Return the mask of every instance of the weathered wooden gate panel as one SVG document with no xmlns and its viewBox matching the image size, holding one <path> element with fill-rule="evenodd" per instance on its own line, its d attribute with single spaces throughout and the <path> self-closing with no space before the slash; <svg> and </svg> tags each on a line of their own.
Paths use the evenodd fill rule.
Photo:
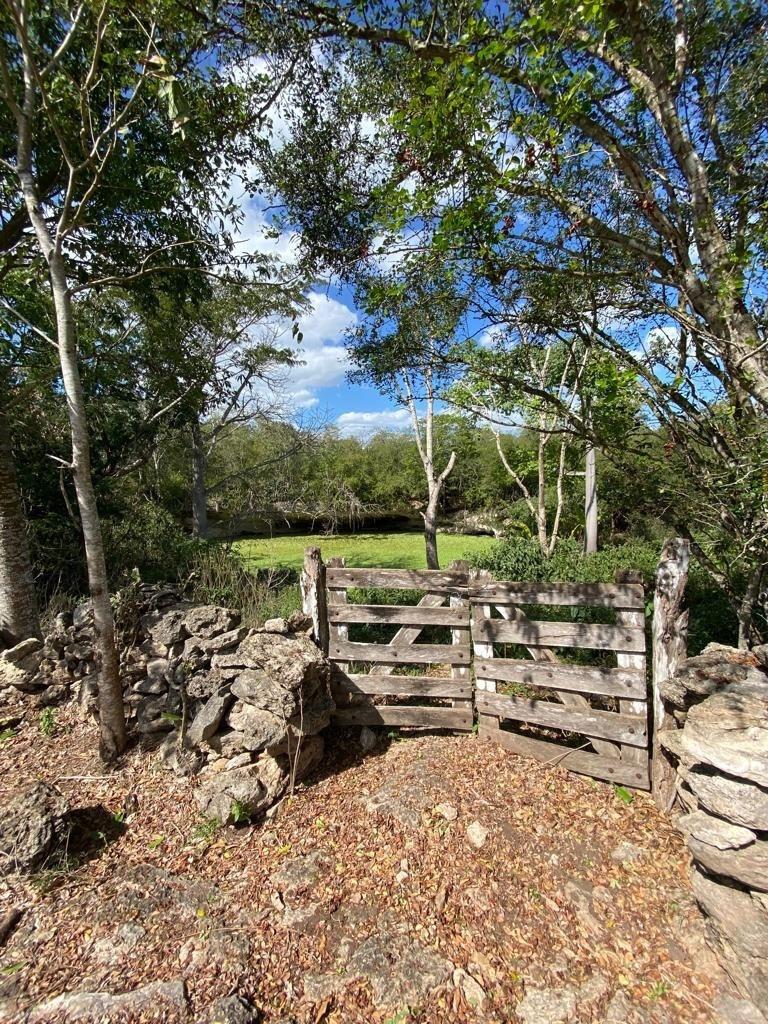
<svg viewBox="0 0 768 1024">
<path fill-rule="evenodd" d="M 647 690 L 645 666 L 644 595 L 641 584 L 535 584 L 492 581 L 485 577 L 469 583 L 477 690 L 475 696 L 481 738 L 498 742 L 507 749 L 603 779 L 647 789 L 649 783 Z M 543 607 L 592 607 L 613 609 L 615 622 L 602 624 L 534 619 L 532 610 Z M 617 666 L 563 664 L 555 649 L 610 652 Z M 530 658 L 496 657 L 494 644 L 522 646 Z"/>
<path fill-rule="evenodd" d="M 348 569 L 329 563 L 326 573 L 328 593 L 329 657 L 334 668 L 333 683 L 337 707 L 334 717 L 339 724 L 358 724 L 440 728 L 469 732 L 473 727 L 470 627 L 470 618 L 467 598 L 468 572 L 461 570 Z M 349 589 L 383 588 L 423 592 L 420 601 L 415 605 L 355 604 L 349 601 Z M 350 625 L 391 625 L 400 627 L 388 643 L 353 642 L 348 639 Z M 442 627 L 451 630 L 450 643 L 421 643 L 422 631 L 431 627 Z"/>
<path fill-rule="evenodd" d="M 642 584 L 630 581 L 602 584 L 500 582 L 455 566 L 446 570 L 348 569 L 339 558 L 323 565 L 318 548 L 307 552 L 304 581 L 305 607 L 319 623 L 319 632 L 332 664 L 336 722 L 349 725 L 380 725 L 469 731 L 476 711 L 480 738 L 497 742 L 514 752 L 615 783 L 649 788 L 649 743 L 644 596 Z M 349 590 L 384 588 L 420 592 L 421 598 L 415 604 L 351 603 Z M 396 630 L 389 642 L 350 640 L 350 631 L 367 626 L 391 626 Z M 613 622 L 598 623 L 564 620 L 577 608 L 609 609 Z M 587 651 L 598 652 L 601 664 L 573 663 Z M 563 621 L 540 617 L 542 608 L 562 609 Z M 437 642 L 423 631 L 438 629 L 450 636 L 450 642 Z M 509 646 L 515 647 L 515 657 L 507 657 Z"/>
</svg>

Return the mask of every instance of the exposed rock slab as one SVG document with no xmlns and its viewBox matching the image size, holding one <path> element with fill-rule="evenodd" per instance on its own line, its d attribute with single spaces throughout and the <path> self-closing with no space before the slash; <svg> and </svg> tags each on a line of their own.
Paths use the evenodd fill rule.
<svg viewBox="0 0 768 1024">
<path fill-rule="evenodd" d="M 22 786 L 0 805 L 0 873 L 5 874 L 12 871 L 29 872 L 40 868 L 68 834 L 65 817 L 68 807 L 64 797 L 50 785 L 41 781 L 34 781 Z"/>
<path fill-rule="evenodd" d="M 729 775 L 744 778 L 768 788 L 768 700 L 736 693 L 720 692 L 692 708 L 689 712 L 683 733 L 682 750 L 692 761 L 708 764 Z"/>
<path fill-rule="evenodd" d="M 186 989 L 183 981 L 169 982 L 153 982 L 129 992 L 118 994 L 85 991 L 62 994 L 51 1000 L 32 1009 L 26 1017 L 27 1024 L 47 1024 L 52 1020 L 67 1022 L 73 1021 L 98 1022 L 126 1018 L 163 1019 L 170 1010 L 181 1014 L 187 1010 Z"/>
</svg>

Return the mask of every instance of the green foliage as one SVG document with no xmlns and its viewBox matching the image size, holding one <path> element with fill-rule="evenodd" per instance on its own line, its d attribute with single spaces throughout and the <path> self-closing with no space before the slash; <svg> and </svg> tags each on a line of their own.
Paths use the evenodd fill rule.
<svg viewBox="0 0 768 1024">
<path fill-rule="evenodd" d="M 238 800 L 233 800 L 230 813 L 233 824 L 238 825 L 250 821 L 251 814 L 247 806 Z"/>
<path fill-rule="evenodd" d="M 490 571 L 497 579 L 538 582 L 614 582 L 616 571 L 635 570 L 642 572 L 648 603 L 647 610 L 649 614 L 661 544 L 638 540 L 607 546 L 593 555 L 584 555 L 580 545 L 569 539 L 558 542 L 550 558 L 546 560 L 535 541 L 523 539 L 509 539 L 494 544 L 488 552 L 473 556 L 471 561 L 474 566 Z M 690 610 L 689 633 L 689 653 L 696 654 L 709 642 L 734 643 L 736 638 L 736 620 L 725 595 L 695 560 L 691 564 L 685 602 Z"/>
<path fill-rule="evenodd" d="M 131 509 L 130 513 L 118 518 L 106 518 L 103 527 L 106 558 L 115 584 L 122 585 L 134 569 L 138 570 L 140 577 L 147 582 L 174 580 L 194 560 L 199 547 L 198 543 L 190 539 L 170 513 L 154 502 L 142 499 Z"/>
<path fill-rule="evenodd" d="M 42 709 L 39 720 L 39 728 L 42 735 L 49 737 L 54 734 L 56 727 L 56 719 L 54 710 L 49 707 Z"/>
<path fill-rule="evenodd" d="M 625 805 L 631 805 L 634 799 L 633 793 L 624 786 L 616 785 L 614 787 L 614 792 L 617 798 Z"/>
</svg>

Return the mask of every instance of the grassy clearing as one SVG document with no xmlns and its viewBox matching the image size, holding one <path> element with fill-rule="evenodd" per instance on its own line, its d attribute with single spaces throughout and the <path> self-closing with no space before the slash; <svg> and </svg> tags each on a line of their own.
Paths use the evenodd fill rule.
<svg viewBox="0 0 768 1024">
<path fill-rule="evenodd" d="M 418 569 L 426 567 L 424 539 L 421 532 L 369 533 L 326 537 L 314 535 L 293 535 L 262 539 L 245 539 L 235 542 L 234 547 L 250 568 L 301 569 L 305 547 L 315 545 L 320 547 L 324 558 L 345 557 L 347 566 Z M 493 542 L 493 538 L 446 534 L 438 536 L 438 548 L 441 565 L 446 566 L 452 561 L 489 548 Z"/>
</svg>

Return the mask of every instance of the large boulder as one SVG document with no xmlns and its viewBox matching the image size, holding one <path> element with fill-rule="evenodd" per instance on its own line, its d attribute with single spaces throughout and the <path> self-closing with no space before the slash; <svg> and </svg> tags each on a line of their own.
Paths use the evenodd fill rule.
<svg viewBox="0 0 768 1024">
<path fill-rule="evenodd" d="M 204 639 L 211 639 L 232 631 L 241 622 L 241 615 L 238 611 L 213 605 L 200 605 L 191 607 L 185 614 L 184 619 L 187 632 L 191 637 L 198 637 Z"/>
<path fill-rule="evenodd" d="M 668 679 L 661 684 L 660 691 L 664 700 L 676 707 L 682 709 L 724 689 L 732 690 L 736 687 L 747 692 L 763 687 L 768 695 L 768 680 L 756 657 L 752 653 L 711 643 L 700 655 L 687 659 L 672 678 Z"/>
<path fill-rule="evenodd" d="M 39 673 L 43 657 L 42 649 L 43 645 L 41 641 L 33 637 L 22 641 L 15 646 L 0 652 L 0 688 L 13 687 L 19 691 L 31 693 L 39 691 L 46 684 L 41 679 Z"/>
<path fill-rule="evenodd" d="M 680 772 L 680 776 L 695 797 L 701 807 L 713 814 L 750 829 L 768 831 L 768 789 L 735 777 L 720 773 L 711 768 L 701 764 L 694 764 L 687 768 L 683 767 Z M 676 733 L 681 737 L 683 733 Z"/>
<path fill-rule="evenodd" d="M 11 796 L 0 803 L 0 873 L 5 874 L 15 871 L 26 873 L 40 869 L 66 837 L 67 829 L 65 818 L 68 808 L 64 797 L 50 785 L 41 781 L 31 781 L 18 788 Z"/>
<path fill-rule="evenodd" d="M 681 744 L 682 756 L 690 763 L 704 763 L 726 774 L 739 777 L 768 788 L 768 693 L 765 698 L 722 690 L 693 707 L 688 713 Z"/>
<path fill-rule="evenodd" d="M 321 762 L 324 746 L 323 737 L 313 736 L 305 739 L 292 757 L 285 755 L 273 757 L 263 752 L 252 764 L 206 775 L 196 794 L 197 803 L 204 815 L 229 824 L 241 822 L 265 811 L 282 797 L 291 784 L 305 777 Z"/>
<path fill-rule="evenodd" d="M 710 937 L 721 955 L 724 965 L 740 992 L 750 998 L 759 1006 L 768 1006 L 768 899 L 733 885 L 725 884 L 694 868 L 692 875 L 693 891 L 710 924 Z"/>
</svg>

